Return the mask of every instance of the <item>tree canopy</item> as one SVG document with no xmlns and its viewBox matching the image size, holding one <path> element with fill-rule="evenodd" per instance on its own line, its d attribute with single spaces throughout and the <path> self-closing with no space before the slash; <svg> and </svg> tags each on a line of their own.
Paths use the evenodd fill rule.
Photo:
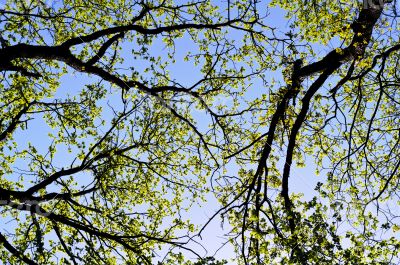
<svg viewBox="0 0 400 265">
<path fill-rule="evenodd" d="M 0 208 L 1 212 L 0 259 L 4 264 L 222 264 L 227 262 L 197 252 L 191 245 L 207 235 L 204 229 L 212 222 L 220 222 L 228 244 L 234 245 L 232 264 L 398 264 L 400 244 L 399 230 L 400 132 L 400 50 L 397 0 L 340 1 L 296 0 L 247 1 L 97 0 L 25 0 L 0 3 Z M 199 226 L 190 216 L 191 209 L 205 204 L 211 195 L 218 199 L 215 214 Z M 311 195 L 292 183 L 299 178 L 314 189 Z"/>
</svg>

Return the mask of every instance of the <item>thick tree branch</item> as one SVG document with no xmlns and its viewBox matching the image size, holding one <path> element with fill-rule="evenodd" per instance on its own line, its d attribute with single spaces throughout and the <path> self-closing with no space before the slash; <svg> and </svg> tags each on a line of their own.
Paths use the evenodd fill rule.
<svg viewBox="0 0 400 265">
<path fill-rule="evenodd" d="M 108 40 L 102 45 L 97 53 L 90 59 L 85 64 L 92 65 L 99 61 L 104 55 L 107 50 L 112 44 L 116 42 L 121 38 L 123 38 L 124 34 L 125 33 L 120 33 L 115 35 Z"/>
<path fill-rule="evenodd" d="M 35 262 L 27 257 L 13 246 L 9 243 L 4 235 L 0 233 L 0 242 L 8 251 L 19 259 L 27 264 L 32 265 L 37 265 L 39 264 Z"/>
<path fill-rule="evenodd" d="M 299 77 L 304 78 L 311 75 L 324 71 L 339 62 L 343 63 L 359 59 L 364 55 L 365 50 L 371 39 L 373 30 L 374 27 L 381 15 L 383 11 L 383 6 L 376 6 L 365 9 L 362 9 L 357 19 L 353 23 L 353 28 L 354 36 L 350 45 L 344 49 L 334 50 L 327 54 L 324 58 L 319 61 L 312 63 L 301 68 L 298 73 Z"/>
</svg>

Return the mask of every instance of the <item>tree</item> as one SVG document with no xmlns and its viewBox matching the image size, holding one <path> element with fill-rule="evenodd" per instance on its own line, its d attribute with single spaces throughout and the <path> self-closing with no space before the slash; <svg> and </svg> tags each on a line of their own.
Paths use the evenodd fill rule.
<svg viewBox="0 0 400 265">
<path fill-rule="evenodd" d="M 198 228 L 180 215 L 211 191 L 219 200 L 222 206 L 209 221 L 219 217 L 230 224 L 227 239 L 236 247 L 239 264 L 396 264 L 400 245 L 395 233 L 400 227 L 396 212 L 399 159 L 399 81 L 397 69 L 399 54 L 396 1 L 369 0 L 346 3 L 338 1 L 229 1 L 225 2 L 197 1 L 101 1 L 7 2 L 0 10 L 1 37 L 0 68 L 2 75 L 0 124 L 1 166 L 1 210 L 3 223 L 10 222 L 0 233 L 2 263 L 28 264 L 193 264 L 185 255 L 193 254 L 199 257 L 195 264 L 224 264 L 211 257 L 204 258 L 191 248 L 189 243 L 202 234 L 205 226 Z M 301 190 L 289 190 L 289 179 L 295 178 L 298 167 L 312 166 L 305 161 L 312 161 L 320 174 L 313 199 L 302 198 Z M 183 65 L 191 68 L 190 78 L 180 74 Z M 285 11 L 287 21 L 270 17 Z M 70 77 L 76 83 L 65 85 Z M 155 256 L 166 253 L 161 261 Z M 311 184 L 313 176 L 304 176 Z"/>
</svg>

